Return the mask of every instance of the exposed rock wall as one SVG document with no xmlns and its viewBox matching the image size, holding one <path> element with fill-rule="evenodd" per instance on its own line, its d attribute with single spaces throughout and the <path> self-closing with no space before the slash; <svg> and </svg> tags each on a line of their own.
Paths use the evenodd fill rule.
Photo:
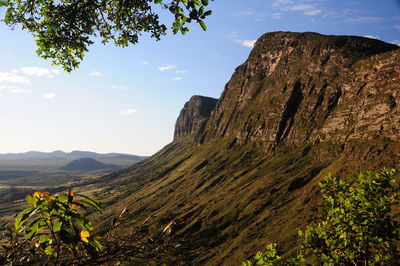
<svg viewBox="0 0 400 266">
<path fill-rule="evenodd" d="M 325 36 L 314 33 L 301 33 L 276 32 L 263 35 L 256 43 L 254 48 L 246 62 L 238 67 L 226 87 L 217 106 L 208 121 L 204 132 L 200 132 L 197 141 L 202 142 L 222 137 L 233 139 L 236 144 L 254 143 L 265 147 L 268 152 L 281 143 L 294 147 L 305 143 L 330 140 L 343 142 L 348 139 L 357 138 L 369 139 L 384 131 L 385 136 L 398 140 L 400 135 L 398 129 L 399 123 L 395 121 L 399 114 L 398 104 L 399 84 L 399 54 L 397 46 L 373 39 L 350 36 Z M 382 54 L 391 51 L 392 53 Z"/>
<path fill-rule="evenodd" d="M 210 97 L 199 96 L 195 95 L 187 102 L 186 102 L 177 119 L 175 126 L 174 141 L 187 142 L 191 142 L 195 141 L 195 137 L 202 132 L 207 121 L 212 111 L 215 107 L 218 100 Z"/>
</svg>

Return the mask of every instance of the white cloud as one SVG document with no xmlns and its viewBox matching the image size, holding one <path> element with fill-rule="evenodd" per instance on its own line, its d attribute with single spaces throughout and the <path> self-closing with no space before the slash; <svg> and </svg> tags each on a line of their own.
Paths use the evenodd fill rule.
<svg viewBox="0 0 400 266">
<path fill-rule="evenodd" d="M 44 95 L 45 100 L 46 99 L 49 99 L 50 100 L 55 98 L 56 94 L 54 93 L 48 93 Z"/>
<path fill-rule="evenodd" d="M 238 40 L 237 42 L 241 44 L 242 44 L 242 46 L 246 47 L 253 48 L 256 42 L 256 40 Z"/>
<path fill-rule="evenodd" d="M 141 64 L 146 65 L 150 64 L 149 63 L 148 61 L 142 61 Z"/>
<path fill-rule="evenodd" d="M 180 74 L 188 72 L 185 70 L 176 70 L 175 73 Z"/>
<path fill-rule="evenodd" d="M 158 68 L 159 71 L 164 71 L 174 69 L 177 67 L 174 65 L 165 65 L 167 66 L 159 67 Z"/>
<path fill-rule="evenodd" d="M 10 93 L 20 93 L 29 92 L 31 91 L 27 90 L 21 88 L 17 86 L 7 85 L 0 85 L 0 90 Z"/>
<path fill-rule="evenodd" d="M 308 10 L 313 8 L 313 6 L 311 5 L 297 5 L 289 7 L 290 10 L 295 11 L 303 11 Z"/>
<path fill-rule="evenodd" d="M 18 89 L 20 88 L 16 86 L 6 85 L 0 85 L 0 90 L 6 90 L 8 91 L 14 89 Z"/>
<path fill-rule="evenodd" d="M 281 19 L 282 17 L 282 13 L 278 12 L 274 13 L 271 14 L 272 18 L 277 19 Z"/>
<path fill-rule="evenodd" d="M 128 90 L 128 87 L 117 85 L 112 85 L 111 87 L 114 89 Z"/>
<path fill-rule="evenodd" d="M 0 88 L 0 90 L 10 93 L 17 93 L 30 92 L 30 90 L 26 90 L 21 88 L 17 86 L 5 85 L 1 85 Z"/>
<path fill-rule="evenodd" d="M 378 22 L 382 19 L 381 17 L 367 16 L 360 16 L 362 17 L 357 17 L 349 18 L 348 20 L 349 22 L 362 23 L 373 23 Z"/>
<path fill-rule="evenodd" d="M 15 73 L 5 72 L 0 72 L 0 82 L 20 83 L 31 83 L 31 81 L 29 78 L 14 74 Z"/>
<path fill-rule="evenodd" d="M 137 112 L 137 110 L 135 109 L 125 109 L 127 110 L 123 110 L 119 113 L 121 114 L 126 115 L 131 115 Z"/>
<path fill-rule="evenodd" d="M 30 90 L 26 90 L 21 88 L 14 88 L 16 89 L 12 89 L 8 92 L 13 93 L 19 93 L 32 92 Z"/>
<path fill-rule="evenodd" d="M 239 12 L 232 14 L 235 16 L 253 16 L 256 12 L 254 10 L 250 9 L 246 9 L 244 10 L 243 10 Z"/>
<path fill-rule="evenodd" d="M 370 35 L 366 35 L 362 37 L 373 39 L 379 39 L 379 37 L 377 36 Z"/>
<path fill-rule="evenodd" d="M 394 28 L 398 30 L 400 30 L 400 24 L 396 24 L 395 26 L 394 24 Z"/>
<path fill-rule="evenodd" d="M 394 40 L 390 43 L 400 46 L 400 40 Z"/>
<path fill-rule="evenodd" d="M 323 11 L 319 9 L 317 9 L 313 10 L 307 11 L 303 13 L 304 15 L 313 16 L 314 16 L 319 14 Z"/>
<path fill-rule="evenodd" d="M 98 71 L 92 71 L 88 74 L 91 76 L 98 76 L 99 77 L 104 76 L 104 74 Z"/>
<path fill-rule="evenodd" d="M 174 77 L 171 79 L 178 81 L 178 80 L 182 80 L 182 77 Z"/>
<path fill-rule="evenodd" d="M 50 69 L 34 66 L 32 67 L 23 67 L 16 69 L 12 70 L 13 73 L 21 73 L 26 75 L 42 77 L 52 78 L 56 76 L 57 75 L 59 75 L 60 71 L 56 69 Z"/>
</svg>

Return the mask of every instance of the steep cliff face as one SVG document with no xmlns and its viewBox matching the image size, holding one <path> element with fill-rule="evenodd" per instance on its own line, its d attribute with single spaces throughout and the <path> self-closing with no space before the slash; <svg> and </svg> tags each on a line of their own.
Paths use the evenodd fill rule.
<svg viewBox="0 0 400 266">
<path fill-rule="evenodd" d="M 346 177 L 357 173 L 359 169 L 377 170 L 383 167 L 400 167 L 400 51 L 399 47 L 376 40 L 349 36 L 325 36 L 313 33 L 298 33 L 276 32 L 263 35 L 257 42 L 247 61 L 237 68 L 218 101 L 195 96 L 186 104 L 177 121 L 174 141 L 152 157 L 124 171 L 103 178 L 103 184 L 109 187 L 98 197 L 107 199 L 109 207 L 103 213 L 108 218 L 118 216 L 123 207 L 128 207 L 132 214 L 131 225 L 150 216 L 149 229 L 156 236 L 171 220 L 180 219 L 186 220 L 186 226 L 174 236 L 180 240 L 185 248 L 177 251 L 177 260 L 170 264 L 217 265 L 237 265 L 272 241 L 279 243 L 284 254 L 290 253 L 297 244 L 297 228 L 304 228 L 305 224 L 315 213 L 320 199 L 318 182 L 329 173 Z"/>
<path fill-rule="evenodd" d="M 193 142 L 198 134 L 204 130 L 204 127 L 207 121 L 210 116 L 211 112 L 215 107 L 218 100 L 210 97 L 199 96 L 195 95 L 187 102 L 186 102 L 177 119 L 175 126 L 174 137 L 174 141 L 182 141 Z"/>
<path fill-rule="evenodd" d="M 397 46 L 372 39 L 347 36 L 324 36 L 313 33 L 298 33 L 276 32 L 263 35 L 257 42 L 247 61 L 237 68 L 232 78 L 228 83 L 214 112 L 203 134 L 205 141 L 221 137 L 233 139 L 238 144 L 256 143 L 263 146 L 268 150 L 274 149 L 279 143 L 294 147 L 308 142 L 331 141 L 343 143 L 349 139 L 367 139 L 374 138 L 377 132 L 384 132 L 385 136 L 399 140 L 398 123 L 392 123 L 399 114 L 397 109 L 399 76 L 398 77 L 399 66 L 395 63 L 398 58 L 398 51 L 382 56 L 380 54 L 397 49 Z"/>
</svg>

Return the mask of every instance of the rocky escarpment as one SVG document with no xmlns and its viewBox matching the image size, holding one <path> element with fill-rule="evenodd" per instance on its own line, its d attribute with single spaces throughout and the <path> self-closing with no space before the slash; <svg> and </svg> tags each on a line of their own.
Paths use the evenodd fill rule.
<svg viewBox="0 0 400 266">
<path fill-rule="evenodd" d="M 399 115 L 397 107 L 399 97 L 399 66 L 394 58 L 398 58 L 398 51 L 380 57 L 380 54 L 398 49 L 397 46 L 373 39 L 350 36 L 325 36 L 314 33 L 299 33 L 276 32 L 263 35 L 256 43 L 254 48 L 246 62 L 237 68 L 232 78 L 228 83 L 199 141 L 201 142 L 222 137 L 227 138 L 238 144 L 256 143 L 265 147 L 267 151 L 276 148 L 280 143 L 293 147 L 301 145 L 306 142 L 331 141 L 343 143 L 349 139 L 373 139 L 379 131 L 389 138 L 399 139 L 398 123 L 394 121 Z"/>
<path fill-rule="evenodd" d="M 283 254 L 290 254 L 297 245 L 297 229 L 302 229 L 315 213 L 320 202 L 319 183 L 323 177 L 330 173 L 344 177 L 348 177 L 357 173 L 359 169 L 377 170 L 383 167 L 400 167 L 400 94 L 400 48 L 377 40 L 347 36 L 326 36 L 314 33 L 298 33 L 277 32 L 265 34 L 259 39 L 246 62 L 237 68 L 213 110 L 210 106 L 206 115 L 201 115 L 201 101 L 196 97 L 187 103 L 178 118 L 174 141 L 153 156 L 121 172 L 104 177 L 102 185 L 109 187 L 98 197 L 107 199 L 109 207 L 103 211 L 107 218 L 117 217 L 126 206 L 132 214 L 127 228 L 136 225 L 136 221 L 148 221 L 149 231 L 158 237 L 164 227 L 173 220 L 184 220 L 187 225 L 173 236 L 182 243 L 182 249 L 177 248 L 176 260 L 168 264 L 201 265 L 238 265 L 271 242 L 278 242 Z M 109 226 L 109 222 L 105 222 L 104 227 Z"/>
<path fill-rule="evenodd" d="M 204 127 L 212 111 L 215 107 L 218 100 L 210 97 L 199 96 L 195 95 L 187 102 L 186 102 L 177 119 L 175 126 L 174 141 L 182 141 L 193 142 L 196 136 L 197 135 L 204 130 Z"/>
</svg>

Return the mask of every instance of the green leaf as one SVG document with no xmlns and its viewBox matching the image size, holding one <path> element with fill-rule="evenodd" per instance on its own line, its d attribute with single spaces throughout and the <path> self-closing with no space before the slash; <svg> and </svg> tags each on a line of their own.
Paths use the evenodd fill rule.
<svg viewBox="0 0 400 266">
<path fill-rule="evenodd" d="M 39 239 L 39 243 L 46 243 L 50 241 L 48 240 L 50 240 L 48 235 L 47 234 L 43 234 Z"/>
<path fill-rule="evenodd" d="M 48 246 L 47 248 L 46 246 L 45 253 L 46 255 L 50 256 L 54 256 L 56 255 L 56 251 L 55 250 L 52 246 Z"/>
<path fill-rule="evenodd" d="M 28 208 L 24 210 L 17 216 L 17 217 L 15 221 L 15 229 L 18 233 L 19 232 L 21 228 L 25 221 L 29 216 L 35 209 L 33 208 Z"/>
<path fill-rule="evenodd" d="M 155 0 L 154 3 L 157 4 L 161 3 L 163 1 L 161 0 Z"/>
<path fill-rule="evenodd" d="M 91 223 L 86 218 L 82 217 L 79 217 L 75 219 L 76 222 L 81 228 L 86 230 L 90 230 L 90 231 L 94 229 Z"/>
<path fill-rule="evenodd" d="M 207 0 L 201 0 L 202 4 L 205 6 L 207 6 L 209 3 L 209 1 Z"/>
<path fill-rule="evenodd" d="M 63 203 L 66 203 L 68 200 L 68 195 L 63 193 L 57 196 L 57 200 Z"/>
<path fill-rule="evenodd" d="M 298 234 L 300 237 L 303 236 L 303 231 L 299 229 L 298 232 Z"/>
<path fill-rule="evenodd" d="M 202 15 L 206 17 L 207 16 L 211 15 L 213 13 L 211 12 L 213 11 L 209 10 L 207 11 Z"/>
<path fill-rule="evenodd" d="M 98 211 L 101 211 L 101 207 L 99 203 L 95 200 L 87 196 L 80 194 L 78 194 L 76 195 L 82 198 L 78 200 L 82 202 L 83 202 L 94 208 Z"/>
<path fill-rule="evenodd" d="M 200 20 L 199 23 L 203 30 L 206 31 L 207 30 L 206 23 L 205 25 L 204 21 Z"/>
<path fill-rule="evenodd" d="M 102 245 L 96 240 L 92 239 L 94 240 L 90 240 L 90 243 L 91 245 L 99 250 L 103 249 L 102 248 Z"/>
<path fill-rule="evenodd" d="M 36 196 L 35 198 L 32 194 L 28 194 L 30 195 L 27 195 L 25 199 L 26 199 L 27 203 L 31 205 L 32 207 L 36 207 L 37 200 Z"/>
<path fill-rule="evenodd" d="M 53 224 L 53 231 L 56 233 L 60 231 L 61 230 L 62 222 L 60 221 L 54 221 Z"/>
</svg>

